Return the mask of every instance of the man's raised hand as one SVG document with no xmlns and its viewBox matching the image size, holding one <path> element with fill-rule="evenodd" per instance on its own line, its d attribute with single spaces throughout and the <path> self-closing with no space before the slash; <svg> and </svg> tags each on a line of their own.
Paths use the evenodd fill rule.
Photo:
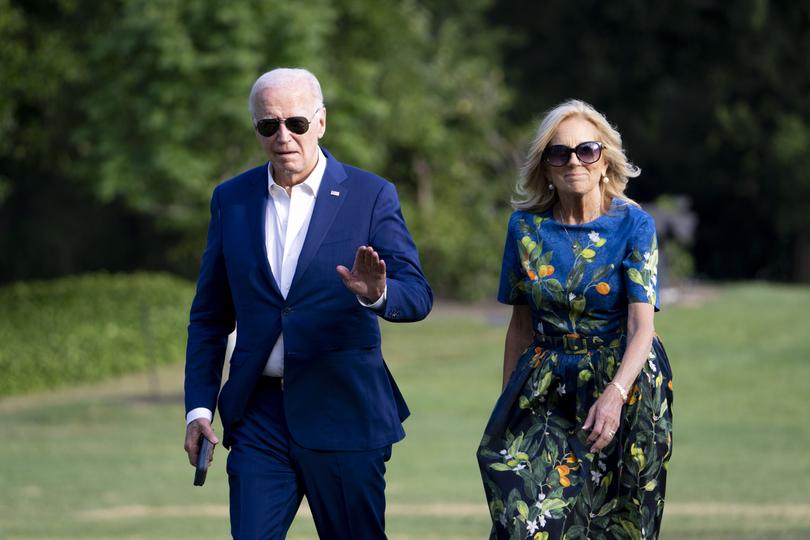
<svg viewBox="0 0 810 540">
<path fill-rule="evenodd" d="M 371 304 L 379 300 L 385 290 L 386 282 L 386 265 L 377 252 L 370 246 L 360 246 L 357 251 L 353 267 L 351 270 L 339 264 L 336 269 L 347 288 L 356 295 L 362 298 L 364 302 Z"/>
</svg>

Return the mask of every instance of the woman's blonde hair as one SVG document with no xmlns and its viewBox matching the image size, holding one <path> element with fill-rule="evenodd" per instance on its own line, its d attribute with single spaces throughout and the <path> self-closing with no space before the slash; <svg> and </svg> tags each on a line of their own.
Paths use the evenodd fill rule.
<svg viewBox="0 0 810 540">
<path fill-rule="evenodd" d="M 640 176 L 640 169 L 628 161 L 624 153 L 619 132 L 607 121 L 606 117 L 589 104 L 580 100 L 570 99 L 552 108 L 545 115 L 539 126 L 517 183 L 512 201 L 514 208 L 534 212 L 541 212 L 550 208 L 559 199 L 556 191 L 548 187 L 550 183 L 546 174 L 548 165 L 543 160 L 543 153 L 560 125 L 565 120 L 572 117 L 581 117 L 594 125 L 599 135 L 599 142 L 603 143 L 602 159 L 606 160 L 608 166 L 606 172 L 609 182 L 600 182 L 603 211 L 608 211 L 614 197 L 634 205 L 638 205 L 626 196 L 624 192 L 629 178 Z"/>
</svg>

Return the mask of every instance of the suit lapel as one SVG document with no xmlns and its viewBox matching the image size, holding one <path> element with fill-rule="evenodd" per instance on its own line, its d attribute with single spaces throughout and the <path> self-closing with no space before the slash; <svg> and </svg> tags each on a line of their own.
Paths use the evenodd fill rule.
<svg viewBox="0 0 810 540">
<path fill-rule="evenodd" d="M 347 177 L 342 165 L 325 150 L 322 150 L 327 157 L 327 165 L 317 196 L 304 244 L 301 251 L 288 297 L 292 292 L 316 254 L 326 234 L 331 227 L 337 214 L 345 199 L 348 192 L 347 186 L 342 183 Z"/>
<path fill-rule="evenodd" d="M 266 226 L 265 221 L 267 204 L 269 195 L 268 188 L 267 166 L 261 168 L 252 181 L 247 206 L 248 210 L 249 228 L 255 233 L 252 234 L 254 254 L 262 273 L 273 291 L 281 297 L 281 293 L 276 281 L 273 276 L 266 250 Z"/>
</svg>

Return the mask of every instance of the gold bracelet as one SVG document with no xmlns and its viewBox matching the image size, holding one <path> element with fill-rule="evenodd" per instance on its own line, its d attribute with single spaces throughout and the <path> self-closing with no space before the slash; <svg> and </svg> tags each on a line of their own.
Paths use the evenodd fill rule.
<svg viewBox="0 0 810 540">
<path fill-rule="evenodd" d="M 626 402 L 628 399 L 628 394 L 626 390 L 618 383 L 614 381 L 610 381 L 609 385 L 613 385 L 619 392 L 622 398 L 623 402 Z"/>
</svg>

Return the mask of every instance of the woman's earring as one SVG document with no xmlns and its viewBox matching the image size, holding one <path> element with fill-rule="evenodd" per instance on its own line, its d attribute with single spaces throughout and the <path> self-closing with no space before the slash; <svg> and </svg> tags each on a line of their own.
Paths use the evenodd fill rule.
<svg viewBox="0 0 810 540">
<path fill-rule="evenodd" d="M 607 175 L 605 174 L 603 174 L 601 179 L 603 183 L 608 183 L 609 181 L 609 179 Z"/>
<path fill-rule="evenodd" d="M 549 191 L 554 191 L 554 189 L 555 189 L 553 184 L 552 183 L 548 183 L 548 187 Z"/>
</svg>

